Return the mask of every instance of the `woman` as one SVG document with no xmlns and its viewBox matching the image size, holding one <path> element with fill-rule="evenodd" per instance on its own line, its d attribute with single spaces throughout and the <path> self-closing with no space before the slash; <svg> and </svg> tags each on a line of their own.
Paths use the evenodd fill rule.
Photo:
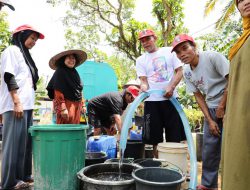
<svg viewBox="0 0 250 190">
<path fill-rule="evenodd" d="M 50 59 L 49 64 L 52 69 L 56 70 L 51 79 L 47 87 L 49 98 L 53 99 L 54 107 L 56 114 L 56 124 L 80 124 L 80 119 L 82 108 L 86 110 L 84 103 L 82 103 L 82 91 L 83 87 L 81 83 L 80 77 L 78 73 L 75 68 L 84 62 L 87 58 L 86 52 L 79 50 L 70 50 L 59 53 Z"/>
<path fill-rule="evenodd" d="M 229 60 L 231 61 L 229 77 L 229 85 L 225 123 L 223 139 L 223 181 L 222 190 L 242 190 L 249 189 L 250 173 L 250 147 L 249 143 L 250 131 L 250 114 L 249 110 L 250 100 L 250 74 L 250 36 L 250 0 L 236 0 L 236 5 L 243 19 L 243 34 L 233 46 L 230 50 L 229 55 Z"/>
<path fill-rule="evenodd" d="M 1 181 L 2 189 L 20 189 L 28 186 L 28 182 L 33 182 L 33 178 L 31 176 L 32 167 L 31 150 L 31 138 L 28 133 L 28 129 L 32 124 L 33 118 L 32 118 L 35 100 L 35 96 L 36 84 L 39 78 L 37 68 L 30 54 L 29 50 L 35 46 L 37 39 L 43 39 L 44 35 L 39 32 L 29 25 L 22 25 L 15 30 L 12 37 L 12 45 L 5 49 L 1 58 L 1 71 L 0 104 L 0 114 L 2 114 L 3 120 L 2 164 L 1 175 Z"/>
</svg>

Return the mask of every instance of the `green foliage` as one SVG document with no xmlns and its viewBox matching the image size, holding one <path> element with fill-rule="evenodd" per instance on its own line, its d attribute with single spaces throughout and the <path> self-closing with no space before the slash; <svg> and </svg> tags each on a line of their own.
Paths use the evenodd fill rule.
<svg viewBox="0 0 250 190">
<path fill-rule="evenodd" d="M 9 25 L 7 21 L 5 20 L 7 15 L 5 14 L 7 13 L 1 12 L 0 13 L 0 53 L 8 46 L 10 45 L 11 32 L 9 32 Z"/>
<path fill-rule="evenodd" d="M 235 13 L 236 11 L 237 10 L 234 2 L 236 0 L 208 0 L 206 3 L 205 8 L 204 15 L 207 16 L 215 9 L 216 5 L 220 3 L 224 3 L 225 8 L 221 11 L 221 15 L 220 17 L 217 21 L 216 24 L 216 28 L 219 29 L 225 25 Z"/>
<path fill-rule="evenodd" d="M 188 109 L 199 109 L 199 107 L 197 103 L 196 102 L 194 95 L 192 94 L 187 93 L 186 88 L 185 82 L 181 81 L 178 88 L 179 99 L 178 100 L 182 106 Z"/>
<path fill-rule="evenodd" d="M 40 106 L 41 104 L 39 100 L 41 100 L 41 98 L 46 96 L 46 91 L 45 82 L 43 77 L 40 77 L 37 83 L 37 89 L 35 93 L 35 104 L 36 106 Z M 39 115 L 38 111 L 39 111 L 38 107 L 37 109 L 34 109 L 34 115 L 38 116 Z"/>
<path fill-rule="evenodd" d="M 197 41 L 200 47 L 204 50 L 211 50 L 219 52 L 223 54 L 227 57 L 228 56 L 228 52 L 230 48 L 234 43 L 238 37 L 242 34 L 242 26 L 241 22 L 237 21 L 230 21 L 223 26 L 221 30 L 217 30 L 217 32 L 215 33 L 208 34 L 198 38 Z"/>
<path fill-rule="evenodd" d="M 188 29 L 184 27 L 183 19 L 184 19 L 183 7 L 182 5 L 184 1 L 185 0 L 178 0 L 180 1 L 172 0 L 153 0 L 153 15 L 157 17 L 160 28 L 158 26 L 157 29 L 161 35 L 159 35 L 158 45 L 161 47 L 162 46 L 170 46 L 174 38 L 177 34 L 183 33 L 187 33 Z"/>
<path fill-rule="evenodd" d="M 202 111 L 194 109 L 190 109 L 184 108 L 184 111 L 189 122 L 190 128 L 191 126 L 191 131 L 193 131 L 197 128 L 202 128 L 203 122 L 204 117 Z"/>
<path fill-rule="evenodd" d="M 178 100 L 182 106 L 189 122 L 191 129 L 193 132 L 195 128 L 200 127 L 202 126 L 203 116 L 204 118 L 203 114 L 198 105 L 193 94 L 192 95 L 186 92 L 186 86 L 184 82 L 182 80 L 178 88 L 179 99 Z"/>
<path fill-rule="evenodd" d="M 64 25 L 68 28 L 66 32 L 67 46 L 69 48 L 78 48 L 86 50 L 89 54 L 89 58 L 96 58 L 100 55 L 96 52 L 102 46 L 111 46 L 115 48 L 115 50 L 122 52 L 128 58 L 133 61 L 139 56 L 141 56 L 142 48 L 137 38 L 139 31 L 146 28 L 152 28 L 157 30 L 162 35 L 159 35 L 159 45 L 162 46 L 170 45 L 174 37 L 178 33 L 184 32 L 188 31 L 183 26 L 183 19 L 184 15 L 182 11 L 182 4 L 184 0 L 177 1 L 171 0 L 154 0 L 153 9 L 154 15 L 158 18 L 161 28 L 151 26 L 147 23 L 138 22 L 133 18 L 133 14 L 135 6 L 135 0 L 70 0 L 67 2 L 71 10 L 67 11 L 67 15 L 64 19 Z M 48 2 L 55 6 L 58 4 L 67 1 L 65 0 L 51 0 Z M 102 61 L 102 58 L 98 59 Z"/>
<path fill-rule="evenodd" d="M 134 63 L 130 60 L 126 58 L 125 58 L 119 54 L 117 54 L 108 58 L 107 61 L 112 67 L 114 70 L 118 79 L 118 88 L 121 89 L 123 88 L 121 87 L 129 81 L 129 80 L 134 79 L 136 78 L 135 67 Z"/>
</svg>

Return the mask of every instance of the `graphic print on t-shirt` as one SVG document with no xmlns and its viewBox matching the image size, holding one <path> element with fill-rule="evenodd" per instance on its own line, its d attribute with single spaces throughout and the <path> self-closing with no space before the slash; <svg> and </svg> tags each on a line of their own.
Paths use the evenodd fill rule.
<svg viewBox="0 0 250 190">
<path fill-rule="evenodd" d="M 160 57 L 158 57 L 153 59 L 152 62 L 154 73 L 152 76 L 152 80 L 156 82 L 161 82 L 168 81 L 169 79 L 168 71 L 167 68 L 167 64 L 166 60 L 164 56 Z"/>
<path fill-rule="evenodd" d="M 200 90 L 204 92 L 204 87 L 205 85 L 204 80 L 202 75 L 201 78 L 197 80 L 194 80 L 193 82 L 196 87 Z"/>
</svg>

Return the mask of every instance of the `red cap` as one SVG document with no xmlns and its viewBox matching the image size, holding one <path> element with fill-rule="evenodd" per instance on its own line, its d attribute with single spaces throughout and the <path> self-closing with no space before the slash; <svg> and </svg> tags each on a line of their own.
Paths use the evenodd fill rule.
<svg viewBox="0 0 250 190">
<path fill-rule="evenodd" d="M 29 30 L 39 33 L 39 39 L 44 39 L 44 35 L 43 34 L 39 32 L 31 26 L 26 24 L 24 25 L 17 27 L 13 33 L 13 34 L 17 33 L 21 31 Z"/>
<path fill-rule="evenodd" d="M 135 98 L 139 95 L 139 88 L 138 88 L 135 86 L 129 86 L 127 89 L 128 92 L 132 94 L 131 95 Z"/>
<path fill-rule="evenodd" d="M 146 30 L 141 30 L 143 31 L 139 32 L 138 39 L 140 40 L 142 38 L 149 36 L 156 36 L 153 30 L 149 29 L 144 29 Z"/>
<path fill-rule="evenodd" d="M 177 46 L 182 43 L 188 41 L 193 42 L 191 43 L 195 43 L 193 38 L 189 36 L 186 34 L 179 34 L 181 35 L 177 35 L 174 39 L 173 44 L 172 42 L 172 47 L 173 47 L 171 52 L 173 52 L 176 47 Z"/>
</svg>

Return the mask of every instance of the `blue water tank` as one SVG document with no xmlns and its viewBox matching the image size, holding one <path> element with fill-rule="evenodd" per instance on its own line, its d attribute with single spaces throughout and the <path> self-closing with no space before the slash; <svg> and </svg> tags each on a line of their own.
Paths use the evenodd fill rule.
<svg viewBox="0 0 250 190">
<path fill-rule="evenodd" d="M 85 63 L 77 67 L 77 70 L 83 83 L 83 90 L 84 98 L 89 100 L 90 99 L 94 97 L 105 93 L 114 91 L 118 91 L 117 78 L 115 73 L 112 67 L 108 64 L 103 62 L 87 61 Z"/>
</svg>

